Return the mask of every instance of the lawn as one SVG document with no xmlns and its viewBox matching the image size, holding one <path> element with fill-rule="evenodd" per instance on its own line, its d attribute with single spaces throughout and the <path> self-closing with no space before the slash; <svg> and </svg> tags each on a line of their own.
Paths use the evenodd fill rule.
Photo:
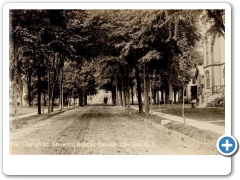
<svg viewBox="0 0 240 180">
<path fill-rule="evenodd" d="M 22 106 L 24 107 L 19 107 L 18 109 L 19 115 L 23 115 L 27 114 L 36 113 L 38 112 L 37 106 L 27 107 L 29 106 Z M 12 105 L 11 107 L 10 105 L 9 110 L 10 117 L 14 117 L 15 115 L 14 111 L 14 107 Z M 47 106 L 44 106 L 44 112 L 47 112 L 48 108 Z M 57 108 L 60 106 L 56 106 L 53 108 Z M 43 107 L 42 110 L 43 112 Z"/>
<path fill-rule="evenodd" d="M 215 146 L 215 145 L 220 135 L 214 132 L 207 130 L 198 129 L 198 128 L 183 124 L 184 123 L 177 123 L 173 121 L 171 121 L 173 122 L 168 124 L 162 125 L 169 129 L 175 131 L 176 131 L 187 136 L 196 140 L 200 142 L 205 143 L 207 142 L 209 145 L 213 145 L 214 148 Z M 135 110 L 131 109 L 132 112 L 131 116 L 136 119 L 142 118 L 150 120 L 158 124 L 161 124 L 161 120 L 166 119 L 155 115 L 150 116 L 140 115 L 137 110 Z M 176 105 L 171 107 L 172 108 L 176 110 L 182 107 Z M 169 108 L 167 105 L 165 108 L 165 109 Z M 215 124 L 220 122 L 212 122 Z M 221 122 L 221 124 L 223 126 L 224 126 L 223 122 Z"/>
<path fill-rule="evenodd" d="M 214 147 L 220 135 L 211 131 L 207 130 L 204 130 L 200 129 L 190 126 L 182 124 L 167 124 L 163 126 L 167 127 L 169 129 L 176 131 L 189 137 L 201 142 L 208 142 L 209 145 L 212 144 L 213 146 Z"/>
<path fill-rule="evenodd" d="M 191 108 L 191 104 L 186 104 L 184 113 L 186 118 L 193 119 L 201 121 L 214 121 L 225 120 L 225 109 L 221 108 Z M 182 104 L 173 104 L 172 106 L 166 105 L 161 105 L 160 108 L 162 113 L 170 114 L 173 115 L 178 116 L 182 116 Z M 152 108 L 152 110 L 157 111 L 159 111 L 159 105 L 153 105 Z M 136 106 L 138 105 L 133 105 Z"/>
</svg>

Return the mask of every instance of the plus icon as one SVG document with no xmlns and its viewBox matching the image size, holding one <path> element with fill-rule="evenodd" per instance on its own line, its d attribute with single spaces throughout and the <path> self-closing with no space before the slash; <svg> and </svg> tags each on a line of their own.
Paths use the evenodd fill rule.
<svg viewBox="0 0 240 180">
<path fill-rule="evenodd" d="M 222 136 L 218 139 L 217 144 L 217 148 L 218 150 L 222 155 L 229 156 L 235 153 L 237 149 L 238 145 L 237 140 L 232 136 Z"/>
<path fill-rule="evenodd" d="M 233 145 L 234 144 L 229 144 L 229 140 L 227 138 L 226 143 L 227 144 L 222 144 L 222 146 L 226 148 L 226 151 L 229 151 L 229 147 L 232 147 Z"/>
</svg>

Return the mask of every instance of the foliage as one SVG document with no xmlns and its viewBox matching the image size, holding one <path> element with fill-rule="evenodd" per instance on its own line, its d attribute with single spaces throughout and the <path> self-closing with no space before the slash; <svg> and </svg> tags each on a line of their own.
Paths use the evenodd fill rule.
<svg viewBox="0 0 240 180">
<path fill-rule="evenodd" d="M 143 88 L 146 92 L 150 89 L 156 90 L 177 91 L 187 84 L 191 77 L 191 68 L 196 64 L 201 64 L 202 60 L 201 51 L 199 50 L 201 35 L 201 30 L 199 20 L 206 24 L 211 24 L 206 32 L 214 37 L 224 36 L 225 31 L 224 18 L 225 12 L 221 10 L 174 10 L 10 10 L 10 47 L 11 55 L 10 67 L 12 72 L 15 66 L 14 62 L 17 62 L 17 71 L 29 86 L 29 91 L 35 91 L 35 84 L 39 87 L 43 84 L 42 88 L 36 91 L 47 92 L 48 75 L 50 79 L 49 85 L 50 89 L 49 96 L 53 99 L 58 96 L 80 98 L 81 91 L 89 95 L 95 94 L 99 88 L 101 88 L 112 91 L 116 97 L 117 91 L 121 92 L 127 101 L 129 98 L 129 90 L 135 88 L 140 98 Z M 142 81 L 149 81 L 144 86 Z M 34 93 L 30 92 L 29 96 Z"/>
<path fill-rule="evenodd" d="M 205 37 L 206 40 L 207 36 L 211 35 L 212 39 L 211 40 L 212 50 L 215 42 L 215 39 L 221 37 L 225 38 L 225 10 L 219 9 L 218 10 L 214 9 L 208 9 L 202 12 L 202 14 L 201 19 L 203 23 L 206 28 Z"/>
</svg>

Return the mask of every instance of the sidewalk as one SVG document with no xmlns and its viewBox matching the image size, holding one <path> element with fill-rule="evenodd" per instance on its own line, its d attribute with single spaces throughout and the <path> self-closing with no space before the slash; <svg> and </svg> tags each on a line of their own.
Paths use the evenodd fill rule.
<svg viewBox="0 0 240 180">
<path fill-rule="evenodd" d="M 33 116 L 38 114 L 38 112 L 33 112 L 35 113 L 31 113 L 18 116 L 18 120 L 19 119 L 27 117 Z M 44 109 L 44 113 L 41 114 L 48 114 L 48 109 Z M 60 110 L 60 108 L 55 108 L 54 107 L 53 112 Z M 10 117 L 9 120 L 11 121 L 15 119 L 15 117 Z M 64 107 L 63 110 L 67 108 L 65 107 Z M 71 105 L 70 107 L 72 107 Z"/>
<path fill-rule="evenodd" d="M 209 130 L 211 131 L 222 135 L 225 134 L 225 128 L 224 126 L 220 126 L 207 122 L 194 120 L 186 118 L 185 117 L 186 123 L 187 125 L 191 126 L 204 130 Z M 183 117 L 176 116 L 162 113 L 153 111 L 152 110 L 152 114 L 164 118 L 175 121 L 181 123 L 183 123 Z M 131 106 L 132 109 L 138 110 L 138 107 L 135 107 Z"/>
</svg>

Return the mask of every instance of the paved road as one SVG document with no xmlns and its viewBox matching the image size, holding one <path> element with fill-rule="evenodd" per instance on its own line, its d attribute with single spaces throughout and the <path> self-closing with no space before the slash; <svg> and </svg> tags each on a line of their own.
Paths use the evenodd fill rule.
<svg viewBox="0 0 240 180">
<path fill-rule="evenodd" d="M 122 154 L 126 155 L 131 154 L 167 154 L 171 155 L 176 154 L 202 154 L 201 150 L 194 150 L 193 148 L 167 136 L 165 134 L 144 122 L 143 121 L 139 121 L 125 111 L 117 107 L 109 106 L 88 106 L 68 111 L 45 120 L 37 122 L 36 124 L 28 125 L 14 131 L 10 131 L 10 154 L 81 154 Z"/>
</svg>

